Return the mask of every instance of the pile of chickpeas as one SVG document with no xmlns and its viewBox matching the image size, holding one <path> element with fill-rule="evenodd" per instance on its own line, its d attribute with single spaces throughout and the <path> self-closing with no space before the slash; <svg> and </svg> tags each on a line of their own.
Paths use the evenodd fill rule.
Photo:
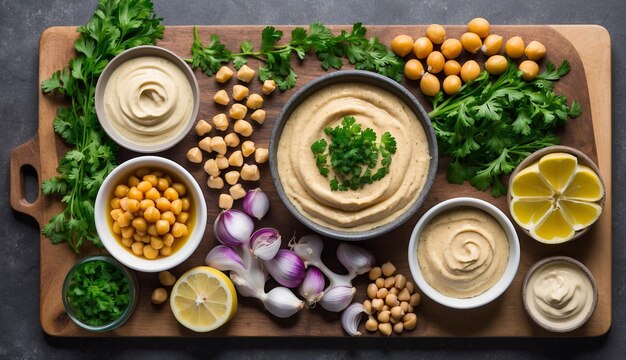
<svg viewBox="0 0 626 360">
<path fill-rule="evenodd" d="M 391 262 L 387 262 L 380 267 L 373 267 L 369 273 L 369 280 L 374 281 L 367 286 L 367 295 L 369 299 L 365 300 L 363 304 L 365 313 L 369 316 L 365 324 L 366 330 L 373 332 L 378 331 L 385 336 L 390 336 L 393 332 L 399 334 L 406 330 L 412 330 L 416 328 L 417 324 L 417 317 L 415 313 L 415 309 L 419 304 L 421 300 L 420 294 L 416 292 L 414 284 L 407 280 L 405 276 L 401 274 L 396 274 L 396 268 Z"/>
<path fill-rule="evenodd" d="M 243 198 L 247 193 L 240 181 L 258 181 L 260 177 L 260 172 L 257 164 L 262 164 L 268 161 L 269 153 L 267 148 L 257 147 L 253 141 L 248 140 L 242 141 L 239 137 L 248 138 L 253 134 L 254 130 L 250 121 L 245 120 L 248 110 L 252 111 L 249 118 L 259 125 L 264 123 L 267 114 L 262 108 L 264 101 L 262 95 L 251 93 L 247 86 L 240 84 L 234 84 L 231 95 L 233 102 L 227 110 L 212 117 L 212 124 L 202 119 L 196 124 L 195 131 L 197 135 L 202 137 L 197 146 L 190 149 L 187 153 L 187 159 L 193 163 L 200 163 L 204 160 L 202 151 L 214 155 L 204 162 L 204 170 L 209 176 L 207 182 L 208 188 L 222 190 L 225 186 L 225 182 L 230 185 L 228 194 L 222 193 L 219 197 L 219 207 L 223 209 L 230 209 L 233 205 L 234 201 Z M 245 65 L 238 70 L 236 78 L 243 83 L 249 83 L 254 79 L 256 71 Z M 230 81 L 234 74 L 233 70 L 226 66 L 222 66 L 214 77 L 220 85 Z M 231 103 L 231 98 L 225 89 L 215 92 L 213 99 L 216 104 L 226 107 Z M 269 95 L 275 90 L 276 84 L 274 80 L 267 80 L 263 84 L 262 89 L 263 95 Z M 214 130 L 228 133 L 223 135 L 206 136 Z M 253 156 L 255 164 L 244 163 L 245 159 Z M 227 132 L 231 125 L 230 120 L 234 121 L 231 132 Z M 227 156 L 229 148 L 233 149 Z M 229 167 L 233 169 L 227 171 Z"/>
<path fill-rule="evenodd" d="M 503 37 L 496 34 L 490 34 L 490 24 L 485 18 L 475 18 L 470 21 L 466 32 L 458 39 L 447 37 L 445 28 L 438 24 L 432 24 L 427 28 L 425 37 L 420 37 L 414 41 L 410 35 L 399 35 L 392 40 L 391 49 L 398 55 L 403 57 L 408 55 L 412 52 L 416 58 L 408 60 L 405 65 L 404 72 L 406 78 L 412 80 L 420 80 L 420 89 L 426 96 L 434 96 L 438 94 L 442 86 L 444 92 L 449 95 L 455 95 L 461 87 L 463 82 L 467 83 L 476 79 L 481 74 L 481 69 L 478 63 L 474 60 L 465 61 L 462 65 L 456 60 L 464 51 L 476 55 L 479 51 L 488 57 L 484 65 L 485 70 L 493 75 L 502 74 L 508 67 L 507 59 L 500 54 L 503 44 Z M 519 64 L 523 79 L 530 82 L 537 76 L 539 68 L 537 61 L 546 56 L 546 47 L 538 41 L 532 41 L 526 47 L 523 39 L 519 36 L 514 36 L 507 40 L 504 46 L 505 55 L 515 60 L 525 55 L 527 59 Z M 438 76 L 442 71 L 446 75 L 441 86 Z M 441 45 L 439 50 L 434 49 L 435 45 Z M 423 59 L 426 63 L 426 67 L 422 64 Z"/>
<path fill-rule="evenodd" d="M 181 241 L 189 232 L 191 201 L 186 188 L 183 184 L 172 180 L 171 176 L 159 170 L 152 171 L 143 167 L 127 178 L 126 182 L 119 184 L 115 187 L 113 197 L 110 203 L 111 208 L 110 215 L 113 221 L 112 228 L 113 233 L 119 236 L 121 244 L 130 249 L 133 254 L 150 260 L 155 259 L 159 256 L 168 256 L 173 253 L 172 247 L 176 241 Z"/>
</svg>

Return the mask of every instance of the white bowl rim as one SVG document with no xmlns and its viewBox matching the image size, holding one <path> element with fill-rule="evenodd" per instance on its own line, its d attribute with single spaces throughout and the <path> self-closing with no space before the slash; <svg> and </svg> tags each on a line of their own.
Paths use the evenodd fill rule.
<svg viewBox="0 0 626 360">
<path fill-rule="evenodd" d="M 170 269 L 180 264 L 189 258 L 198 247 L 204 235 L 207 219 L 207 211 L 206 204 L 202 190 L 193 176 L 179 164 L 171 160 L 157 156 L 139 156 L 124 162 L 115 168 L 106 178 L 97 195 L 94 209 L 96 229 L 105 248 L 117 261 L 132 269 L 143 272 L 157 272 Z M 191 187 L 191 193 L 194 198 L 194 203 L 196 214 L 196 221 L 192 233 L 184 246 L 170 256 L 153 260 L 139 258 L 123 248 L 113 236 L 106 216 L 97 216 L 106 213 L 109 195 L 118 178 L 130 169 L 137 167 L 150 166 L 150 164 L 172 169 L 178 177 L 184 178 Z"/>
<path fill-rule="evenodd" d="M 512 222 L 500 209 L 486 201 L 480 199 L 468 197 L 459 197 L 446 200 L 432 207 L 422 216 L 414 228 L 409 242 L 408 253 L 409 267 L 416 284 L 426 296 L 440 304 L 454 309 L 470 309 L 486 305 L 500 296 L 511 284 L 518 270 L 520 259 L 520 246 L 518 237 Z M 484 211 L 497 220 L 506 232 L 509 242 L 509 259 L 506 268 L 500 278 L 490 289 L 479 295 L 469 298 L 454 298 L 442 294 L 431 286 L 423 277 L 417 256 L 417 249 L 420 235 L 425 225 L 437 215 L 446 210 L 461 206 L 473 207 Z"/>
</svg>

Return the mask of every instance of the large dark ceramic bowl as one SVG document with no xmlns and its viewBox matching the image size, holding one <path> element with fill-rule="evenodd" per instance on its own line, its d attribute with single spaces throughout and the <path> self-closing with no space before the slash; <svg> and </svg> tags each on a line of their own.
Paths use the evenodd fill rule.
<svg viewBox="0 0 626 360">
<path fill-rule="evenodd" d="M 355 70 L 346 70 L 331 73 L 318 78 L 305 85 L 290 98 L 283 108 L 273 128 L 269 149 L 270 155 L 269 160 L 273 181 L 280 198 L 292 215 L 305 225 L 316 232 L 325 236 L 346 241 L 356 241 L 374 238 L 389 232 L 402 224 L 415 214 L 423 203 L 434 181 L 437 169 L 438 155 L 437 143 L 433 128 L 427 113 L 415 97 L 405 88 L 398 83 L 384 76 L 371 72 Z M 378 227 L 369 230 L 355 232 L 332 229 L 314 222 L 299 211 L 293 204 L 285 192 L 279 175 L 277 160 L 278 143 L 285 125 L 294 110 L 306 99 L 319 90 L 337 83 L 361 83 L 375 86 L 393 94 L 403 101 L 417 117 L 424 130 L 427 139 L 429 153 L 431 157 L 426 181 L 420 194 L 414 202 L 404 213 L 400 214 L 393 220 Z"/>
</svg>

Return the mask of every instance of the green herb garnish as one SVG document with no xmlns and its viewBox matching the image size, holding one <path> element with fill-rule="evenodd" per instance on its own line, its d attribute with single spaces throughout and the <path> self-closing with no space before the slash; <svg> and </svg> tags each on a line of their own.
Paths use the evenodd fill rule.
<svg viewBox="0 0 626 360">
<path fill-rule="evenodd" d="M 338 35 L 334 35 L 330 29 L 321 23 L 312 23 L 307 32 L 306 28 L 298 27 L 292 30 L 290 42 L 282 45 L 278 44 L 283 36 L 283 32 L 271 26 L 265 27 L 262 32 L 260 49 L 255 51 L 251 41 L 242 42 L 238 53 L 234 53 L 226 48 L 217 35 L 212 35 L 210 43 L 206 46 L 201 43 L 196 26 L 194 30 L 194 41 L 191 48 L 192 58 L 187 60 L 194 69 L 200 67 L 204 73 L 210 76 L 217 72 L 222 65 L 231 61 L 237 69 L 246 64 L 248 58 L 256 58 L 264 64 L 259 67 L 259 80 L 264 81 L 270 79 L 275 80 L 281 92 L 294 87 L 297 79 L 297 75 L 291 65 L 292 53 L 296 54 L 299 60 L 303 60 L 310 51 L 314 51 L 324 70 L 331 68 L 340 69 L 343 64 L 342 58 L 346 58 L 357 69 L 376 72 L 398 81 L 402 80 L 404 61 L 390 50 L 375 37 L 366 38 L 366 28 L 360 23 L 355 23 L 350 32 L 343 31 Z"/>
<path fill-rule="evenodd" d="M 95 87 L 99 76 L 112 58 L 128 48 L 140 45 L 155 44 L 157 38 L 162 38 L 164 27 L 160 25 L 161 18 L 156 18 L 151 0 L 99 0 L 95 13 L 87 24 L 78 28 L 80 35 L 74 46 L 78 56 L 70 61 L 69 66 L 54 73 L 51 78 L 42 82 L 43 93 L 57 92 L 65 96 L 71 105 L 59 109 L 53 123 L 55 131 L 73 148 L 64 155 L 57 169 L 59 175 L 44 181 L 42 190 L 45 195 L 60 194 L 62 202 L 66 205 L 64 211 L 54 216 L 43 228 L 43 234 L 54 243 L 67 242 L 74 252 L 78 252 L 83 244 L 88 241 L 101 248 L 102 244 L 96 233 L 94 218 L 94 204 L 97 193 L 104 179 L 115 166 L 117 147 L 106 135 L 100 126 L 96 115 L 94 100 Z"/>
<path fill-rule="evenodd" d="M 106 261 L 95 260 L 86 262 L 80 265 L 72 272 L 69 284 L 65 295 L 78 320 L 91 326 L 100 326 L 109 324 L 118 319 L 128 307 L 130 302 L 130 285 L 121 270 Z"/>
<path fill-rule="evenodd" d="M 575 101 L 568 107 L 566 98 L 553 92 L 554 83 L 570 71 L 570 64 L 565 60 L 556 70 L 551 63 L 546 63 L 546 70 L 530 82 L 522 79 L 521 73 L 512 61 L 507 70 L 493 82 L 485 71 L 475 80 L 464 85 L 457 94 L 444 100 L 441 92 L 433 98 L 433 110 L 429 113 L 438 141 L 441 154 L 452 157 L 447 170 L 447 180 L 451 183 L 462 184 L 465 180 L 478 189 L 484 191 L 491 187 L 491 194 L 496 197 L 506 194 L 506 189 L 500 180 L 501 175 L 509 174 L 519 163 L 531 153 L 541 148 L 559 143 L 559 139 L 554 133 L 555 128 L 565 124 L 569 118 L 575 118 L 581 114 L 580 104 Z"/>
<path fill-rule="evenodd" d="M 376 144 L 377 134 L 370 128 L 363 130 L 360 124 L 356 123 L 356 118 L 347 115 L 336 128 L 326 127 L 323 132 L 331 138 L 330 146 L 325 139 L 321 139 L 311 144 L 311 150 L 316 159 L 316 164 L 321 175 L 325 177 L 329 177 L 329 165 L 328 161 L 330 155 L 330 164 L 336 176 L 330 180 L 330 188 L 334 191 L 341 191 L 356 190 L 381 179 L 388 174 L 392 159 L 391 155 L 395 154 L 397 147 L 395 138 L 388 132 L 383 133 L 380 144 Z M 374 170 L 378 164 L 379 153 L 382 157 L 379 168 L 375 171 Z"/>
</svg>

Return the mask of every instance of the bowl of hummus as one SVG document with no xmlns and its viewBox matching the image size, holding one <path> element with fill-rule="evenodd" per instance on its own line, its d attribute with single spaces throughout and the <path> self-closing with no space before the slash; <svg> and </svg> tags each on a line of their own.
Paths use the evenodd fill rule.
<svg viewBox="0 0 626 360">
<path fill-rule="evenodd" d="M 270 145 L 270 166 L 274 183 L 280 198 L 290 212 L 302 223 L 316 232 L 332 238 L 349 241 L 363 240 L 379 236 L 396 228 L 413 216 L 425 200 L 436 174 L 438 153 L 436 140 L 432 125 L 424 109 L 408 90 L 389 78 L 367 71 L 347 70 L 328 74 L 306 84 L 286 103 L 273 128 Z"/>
<path fill-rule="evenodd" d="M 520 262 L 520 249 L 518 237 L 512 223 L 503 212 L 493 205 L 480 199 L 462 197 L 447 200 L 438 204 L 425 213 L 416 225 L 410 239 L 408 251 L 409 266 L 413 277 L 417 285 L 427 297 L 441 304 L 456 309 L 468 309 L 482 306 L 496 299 L 508 288 L 515 276 Z"/>
<path fill-rule="evenodd" d="M 193 71 L 182 59 L 169 50 L 155 46 L 138 46 L 122 52 L 109 62 L 99 78 L 95 93 L 95 103 L 98 120 L 108 136 L 122 147 L 138 152 L 151 153 L 162 151 L 170 148 L 177 144 L 192 128 L 199 111 L 199 87 Z"/>
</svg>

